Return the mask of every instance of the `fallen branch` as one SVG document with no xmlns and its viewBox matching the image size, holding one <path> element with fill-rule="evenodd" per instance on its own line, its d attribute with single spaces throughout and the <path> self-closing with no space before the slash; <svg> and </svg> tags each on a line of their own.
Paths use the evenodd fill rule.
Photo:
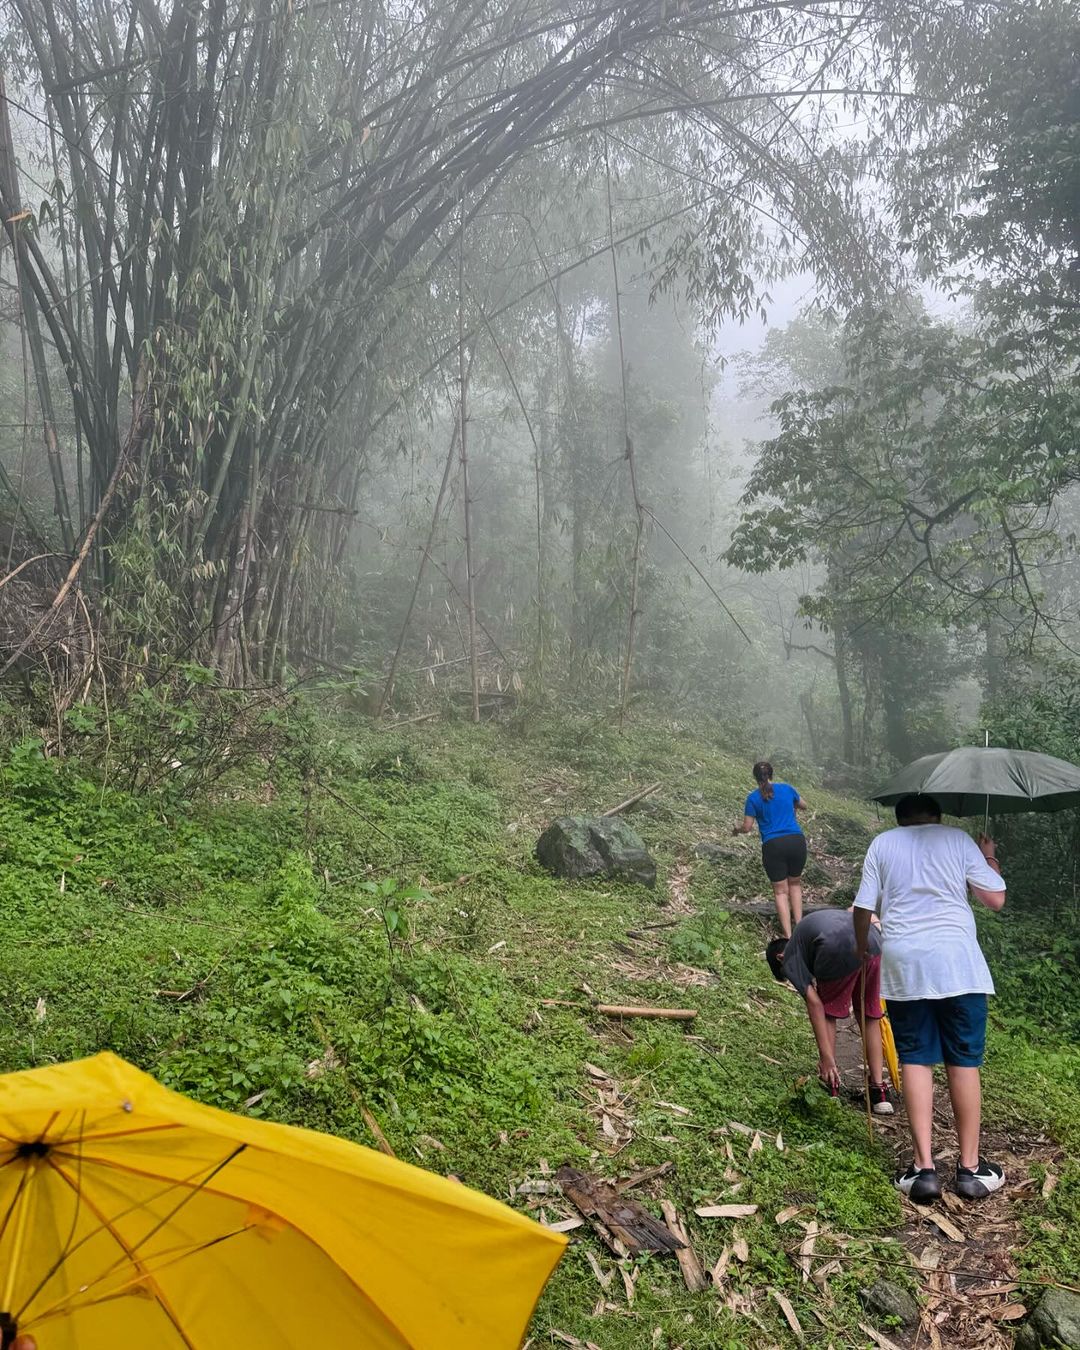
<svg viewBox="0 0 1080 1350">
<path fill-rule="evenodd" d="M 601 818 L 611 817 L 619 814 L 623 811 L 656 792 L 661 786 L 661 782 L 657 781 L 615 806 L 601 813 Z"/>
<path fill-rule="evenodd" d="M 25 653 L 34 641 L 61 609 L 67 596 L 76 582 L 93 545 L 96 536 L 107 514 L 143 425 L 143 413 L 146 381 L 144 368 L 141 362 L 135 380 L 136 389 L 129 430 L 95 514 L 87 527 L 80 547 L 52 603 L 0 669 L 0 678 L 6 675 Z"/>
<path fill-rule="evenodd" d="M 668 1227 L 683 1245 L 676 1253 L 677 1258 L 687 1289 L 693 1293 L 702 1292 L 708 1288 L 709 1282 L 699 1258 L 692 1248 L 688 1235 L 680 1220 L 674 1205 L 665 1199 L 661 1204 L 661 1209 Z"/>
<path fill-rule="evenodd" d="M 693 1021 L 699 1013 L 696 1009 L 669 1009 L 652 1007 L 597 1004 L 596 1011 L 605 1016 L 624 1018 L 630 1017 L 651 1018 L 685 1021 Z"/>
</svg>

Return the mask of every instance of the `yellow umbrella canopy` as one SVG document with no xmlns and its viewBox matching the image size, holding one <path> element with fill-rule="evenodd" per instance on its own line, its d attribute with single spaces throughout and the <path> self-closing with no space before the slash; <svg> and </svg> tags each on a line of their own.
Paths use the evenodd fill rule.
<svg viewBox="0 0 1080 1350">
<path fill-rule="evenodd" d="M 318 1345 L 353 1350 L 517 1350 L 540 1292 L 563 1251 L 566 1240 L 482 1194 L 349 1142 L 313 1132 L 244 1118 L 191 1102 L 109 1053 L 86 1060 L 0 1076 L 0 1344 L 9 1345 L 17 1332 L 34 1335 L 41 1350 L 283 1350 Z"/>
</svg>

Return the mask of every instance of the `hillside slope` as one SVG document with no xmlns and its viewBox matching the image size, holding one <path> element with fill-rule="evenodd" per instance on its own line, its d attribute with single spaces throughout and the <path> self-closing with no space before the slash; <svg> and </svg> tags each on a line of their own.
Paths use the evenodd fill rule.
<svg viewBox="0 0 1080 1350">
<path fill-rule="evenodd" d="M 535 1317 L 534 1345 L 588 1343 L 609 1350 L 793 1344 L 796 1321 L 807 1344 L 871 1344 L 857 1291 L 884 1269 L 934 1297 L 933 1277 L 912 1267 L 903 1249 L 942 1231 L 903 1210 L 887 1179 L 901 1133 L 897 1123 L 869 1140 L 861 1111 L 828 1101 L 813 1082 L 814 1048 L 799 999 L 772 980 L 761 956 L 768 922 L 733 910 L 765 895 L 756 844 L 727 837 L 747 789 L 746 765 L 710 743 L 721 735 L 655 721 L 622 738 L 600 723 L 577 720 L 552 728 L 435 726 L 383 730 L 306 711 L 273 761 L 237 773 L 188 808 L 124 794 L 19 746 L 2 773 L 0 883 L 7 979 L 0 1001 L 0 1067 L 7 1069 L 111 1048 L 178 1088 L 213 1104 L 334 1131 L 448 1173 L 554 1223 L 575 1215 L 550 1178 L 563 1162 L 609 1178 L 675 1164 L 633 1193 L 656 1214 L 661 1198 L 674 1204 L 705 1267 L 724 1266 L 717 1288 L 690 1294 L 675 1260 L 653 1257 L 619 1267 L 587 1226 L 580 1228 Z M 1061 1278 L 1075 1267 L 1077 1177 L 1040 1130 L 1075 1149 L 1077 1052 L 1012 1036 L 1000 1025 L 988 1076 L 989 1112 L 1036 1167 L 1018 1216 L 1009 1200 L 992 1212 L 997 1236 L 973 1228 L 965 1239 L 980 1262 L 1024 1245 L 1023 1279 Z M 657 778 L 664 787 L 631 817 L 660 864 L 658 888 L 554 881 L 531 858 L 538 832 L 557 814 L 605 809 Z M 797 778 L 812 807 L 813 896 L 847 904 L 856 865 L 877 821 L 866 806 L 821 792 Z M 695 1007 L 694 1023 L 616 1022 L 593 1011 L 596 1002 Z M 1005 1294 L 969 1314 L 985 1345 L 1008 1343 L 984 1310 L 1008 1305 Z M 696 1218 L 694 1208 L 722 1202 L 757 1206 L 745 1219 Z M 725 845 L 718 861 L 696 860 L 692 846 L 710 838 Z"/>
</svg>

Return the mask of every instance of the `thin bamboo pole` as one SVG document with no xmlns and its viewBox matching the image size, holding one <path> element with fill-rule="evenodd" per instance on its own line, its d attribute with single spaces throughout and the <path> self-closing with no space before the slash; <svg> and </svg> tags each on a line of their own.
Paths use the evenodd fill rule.
<svg viewBox="0 0 1080 1350">
<path fill-rule="evenodd" d="M 462 195 L 458 258 L 458 358 L 459 380 L 459 419 L 458 440 L 463 499 L 464 540 L 466 564 L 466 601 L 472 701 L 472 719 L 475 724 L 480 722 L 479 679 L 476 633 L 475 577 L 472 544 L 472 526 L 467 433 L 467 391 L 468 377 L 463 309 L 464 305 L 464 265 L 465 201 Z"/>
<path fill-rule="evenodd" d="M 614 293 L 614 308 L 620 375 L 623 427 L 624 455 L 628 466 L 632 498 L 635 514 L 635 529 L 631 568 L 631 582 L 629 610 L 620 694 L 619 729 L 623 729 L 627 712 L 637 623 L 642 543 L 644 534 L 645 514 L 639 493 L 633 444 L 630 434 L 625 352 L 622 322 L 619 273 L 614 234 L 609 145 L 606 121 L 606 101 L 605 97 L 604 155 L 607 218 Z"/>
<path fill-rule="evenodd" d="M 460 429 L 460 423 L 456 418 L 440 486 L 433 511 L 426 543 L 421 552 L 414 584 L 386 681 L 383 687 L 376 713 L 376 720 L 384 715 L 392 693 L 402 653 L 426 566 L 429 559 L 457 452 Z"/>
</svg>

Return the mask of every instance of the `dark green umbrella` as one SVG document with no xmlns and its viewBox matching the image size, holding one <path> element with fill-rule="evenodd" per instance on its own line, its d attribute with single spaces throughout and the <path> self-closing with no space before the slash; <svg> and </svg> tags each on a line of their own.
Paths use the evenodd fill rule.
<svg viewBox="0 0 1080 1350">
<path fill-rule="evenodd" d="M 907 765 L 873 795 L 873 801 L 892 806 L 903 796 L 923 792 L 936 798 L 944 813 L 955 816 L 1056 811 L 1080 804 L 1080 767 L 1046 754 L 995 747 L 965 747 L 942 753 L 925 756 Z"/>
</svg>

